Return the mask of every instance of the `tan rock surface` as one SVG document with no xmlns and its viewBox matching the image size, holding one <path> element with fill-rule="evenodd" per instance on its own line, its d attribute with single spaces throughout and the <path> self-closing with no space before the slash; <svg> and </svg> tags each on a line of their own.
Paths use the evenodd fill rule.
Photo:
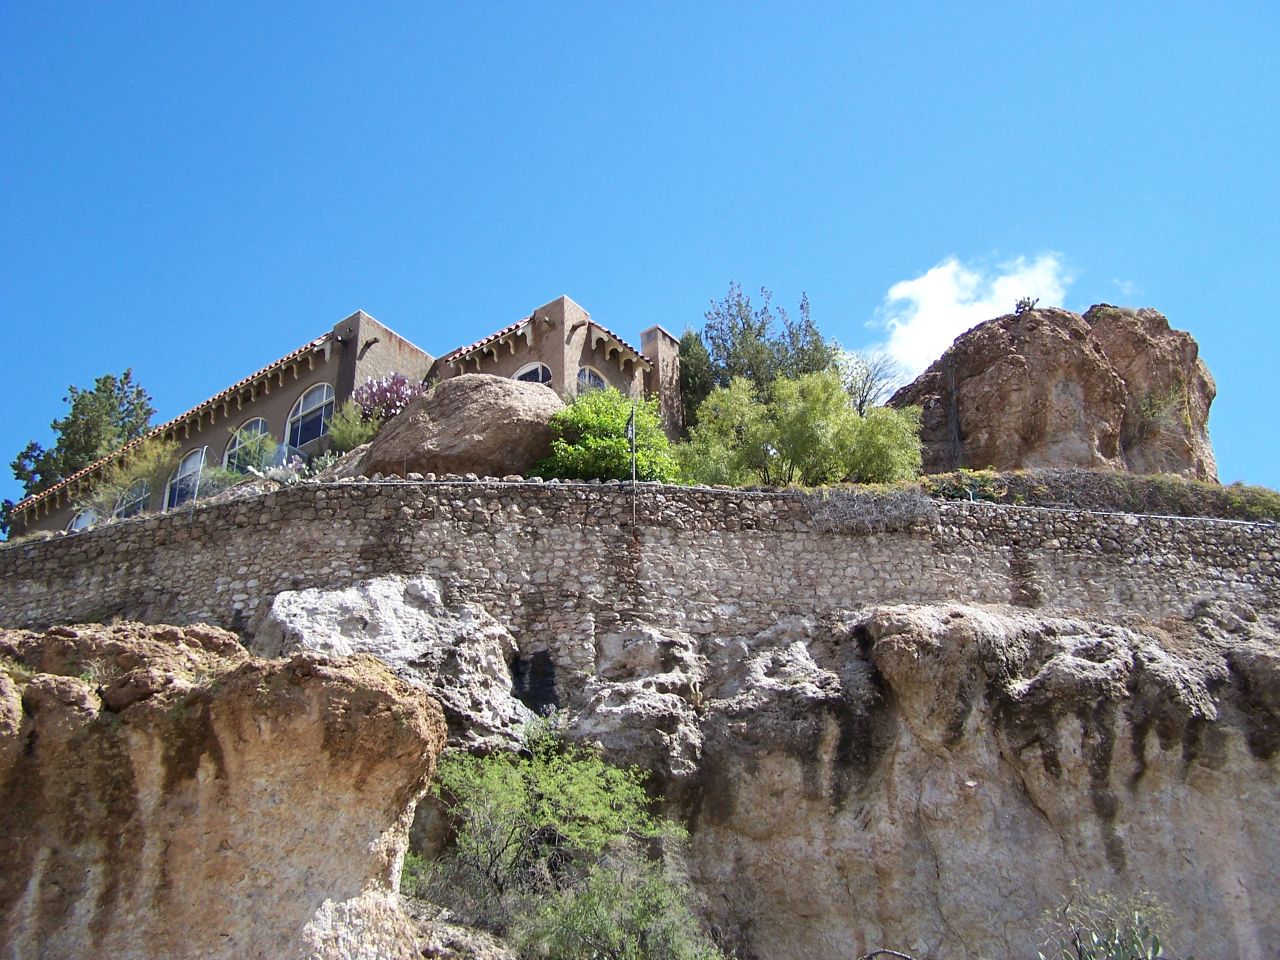
<svg viewBox="0 0 1280 960">
<path fill-rule="evenodd" d="M 1170 473 L 1216 481 L 1216 468 L 1207 432 L 1207 417 L 1216 389 L 1191 335 L 1170 328 L 1166 317 L 1151 309 L 1134 311 L 1099 304 L 1083 316 L 1053 307 L 995 318 L 967 331 L 920 377 L 894 394 L 890 406 L 920 406 L 923 410 L 924 471 L 940 472 L 960 467 L 1012 469 L 1035 467 L 1076 467 Z"/>
<path fill-rule="evenodd" d="M 413 401 L 404 412 L 389 421 L 370 445 L 358 473 L 404 476 L 409 472 L 487 476 L 522 475 L 550 453 L 550 418 L 565 406 L 559 397 L 547 386 L 487 375 L 469 374 L 438 382 L 429 392 Z"/>
<path fill-rule="evenodd" d="M 252 659 L 231 634 L 209 627 L 150 627 L 127 624 L 54 628 L 46 633 L 0 631 L 0 899 L 0 957 L 243 958 L 360 958 L 416 956 L 415 936 L 394 892 L 411 805 L 420 794 L 444 740 L 444 721 L 435 702 L 395 678 L 374 658 L 329 659 L 299 655 L 285 662 Z"/>
</svg>

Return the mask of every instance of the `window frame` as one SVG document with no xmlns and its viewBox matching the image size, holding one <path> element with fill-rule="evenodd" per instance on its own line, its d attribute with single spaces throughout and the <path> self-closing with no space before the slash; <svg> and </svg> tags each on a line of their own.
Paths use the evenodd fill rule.
<svg viewBox="0 0 1280 960">
<path fill-rule="evenodd" d="M 207 460 L 207 445 L 194 449 L 182 456 L 166 484 L 163 511 L 168 512 L 194 500 L 198 490 L 198 479 L 194 486 L 181 488 L 187 494 L 179 499 L 175 499 L 175 490 L 182 481 L 192 476 L 198 477 L 204 467 Z M 194 469 L 184 472 L 185 465 L 197 456 L 199 461 Z"/>
<path fill-rule="evenodd" d="M 137 480 L 121 494 L 112 510 L 112 519 L 126 519 L 137 515 L 145 511 L 152 493 L 150 480 L 144 477 Z M 136 505 L 136 509 L 125 510 Z"/>
<path fill-rule="evenodd" d="M 86 508 L 76 512 L 69 521 L 65 529 L 66 534 L 72 534 L 79 533 L 91 528 L 99 522 L 97 511 L 90 507 Z M 88 518 L 81 524 L 78 523 L 82 518 Z"/>
<path fill-rule="evenodd" d="M 232 464 L 232 456 L 240 447 L 244 446 L 247 440 L 270 435 L 270 430 L 268 422 L 264 417 L 258 416 L 247 419 L 235 430 L 224 451 L 222 461 L 224 468 L 240 474 L 246 474 L 248 469 L 240 469 Z M 244 432 L 250 425 L 260 423 L 263 428 L 254 434 L 252 438 L 243 438 Z"/>
<path fill-rule="evenodd" d="M 514 380 L 550 386 L 554 379 L 554 374 L 546 363 L 539 361 L 533 361 L 522 365 L 510 378 Z M 529 379 L 525 375 L 540 369 L 546 371 L 546 379 Z"/>
<path fill-rule="evenodd" d="M 336 394 L 333 386 L 328 381 L 311 384 L 305 388 L 291 408 L 285 424 L 283 441 L 287 448 L 301 449 L 328 435 L 330 422 L 336 409 Z M 301 440 L 301 426 L 303 419 L 320 410 L 321 423 L 320 430 L 316 436 L 298 443 L 292 442 L 295 422 L 299 427 L 299 440 Z M 320 402 L 304 406 L 307 397 L 318 390 L 322 391 Z"/>
<path fill-rule="evenodd" d="M 578 373 L 576 378 L 577 390 L 579 394 L 594 390 L 601 390 L 609 388 L 608 382 L 599 370 L 589 365 L 584 365 L 579 368 Z M 599 381 L 598 385 L 594 384 L 583 384 L 584 376 L 590 376 Z"/>
</svg>

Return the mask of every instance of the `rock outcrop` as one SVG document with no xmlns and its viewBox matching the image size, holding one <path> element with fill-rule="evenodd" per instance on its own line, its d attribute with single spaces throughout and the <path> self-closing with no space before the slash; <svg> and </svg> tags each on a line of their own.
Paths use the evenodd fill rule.
<svg viewBox="0 0 1280 960">
<path fill-rule="evenodd" d="M 1031 955 L 1042 915 L 1070 893 L 1074 880 L 1097 889 L 1155 892 L 1179 921 L 1170 934 L 1178 952 L 1233 960 L 1264 960 L 1280 932 L 1280 623 L 1273 614 L 1214 601 L 1187 619 L 1124 623 L 1049 616 L 1011 607 L 904 605 L 875 607 L 821 620 L 788 616 L 766 630 L 739 635 L 687 633 L 670 625 L 636 622 L 583 636 L 529 637 L 519 657 L 541 650 L 556 666 L 556 686 L 569 735 L 599 744 L 615 760 L 653 771 L 657 789 L 690 825 L 693 875 L 719 933 L 743 958 L 855 956 L 881 946 L 958 960 Z M 429 601 L 414 616 L 444 618 L 440 628 L 413 621 L 429 643 L 464 649 L 493 628 L 473 609 L 474 641 L 455 609 Z M 454 723 L 465 723 L 465 704 L 502 684 L 491 670 L 484 685 L 442 674 L 439 685 L 460 684 Z M 313 628 L 296 616 L 290 628 L 301 639 Z M 492 730 L 496 714 L 482 710 L 477 722 Z M 316 619 L 315 637 L 330 629 L 328 614 Z"/>
<path fill-rule="evenodd" d="M 208 627 L 152 627 L 126 623 L 113 626 L 56 627 L 43 634 L 0 630 L 0 956 L 162 958 L 406 958 L 419 955 L 416 934 L 395 893 L 408 819 L 444 742 L 444 722 L 437 705 L 368 656 L 335 661 L 306 654 L 275 662 L 253 659 L 230 633 Z"/>
<path fill-rule="evenodd" d="M 386 424 L 370 445 L 356 473 L 404 476 L 409 472 L 487 476 L 524 474 L 550 453 L 550 418 L 565 406 L 558 396 L 546 386 L 483 374 L 469 374 L 438 382 L 430 391 L 412 401 L 404 411 Z"/>
<path fill-rule="evenodd" d="M 1053 307 L 991 319 L 965 333 L 920 377 L 894 394 L 891 407 L 920 406 L 923 411 L 924 470 L 931 473 L 960 468 L 1078 467 L 1176 474 L 1201 480 L 1217 480 L 1216 466 L 1207 431 L 1208 411 L 1217 389 L 1190 334 L 1171 329 L 1165 317 L 1152 309 L 1133 310 L 1098 304 L 1082 315 Z"/>
<path fill-rule="evenodd" d="M 445 605 L 440 584 L 428 577 L 391 576 L 355 584 L 345 589 L 288 591 L 276 595 L 254 628 L 252 646 L 262 656 L 279 657 L 307 651 L 338 657 L 361 653 L 377 656 L 405 680 L 428 691 L 444 706 L 452 745 L 490 748 L 514 745 L 522 727 L 534 714 L 512 694 L 512 667 L 517 658 L 517 645 L 510 633 L 481 608 L 473 604 Z"/>
</svg>

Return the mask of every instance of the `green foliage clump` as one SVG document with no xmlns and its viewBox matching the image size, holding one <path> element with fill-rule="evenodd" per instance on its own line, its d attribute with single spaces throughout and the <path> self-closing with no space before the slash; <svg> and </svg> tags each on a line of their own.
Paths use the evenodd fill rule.
<svg viewBox="0 0 1280 960">
<path fill-rule="evenodd" d="M 761 304 L 756 308 L 737 282 L 731 282 L 725 299 L 711 302 L 702 334 L 710 360 L 713 384 L 726 388 L 734 378 L 746 378 L 760 393 L 767 393 L 779 377 L 792 378 L 829 369 L 835 362 L 839 348 L 824 338 L 811 318 L 809 300 L 802 295 L 797 318 L 793 320 L 786 310 L 772 307 L 770 290 L 761 288 Z"/>
<path fill-rule="evenodd" d="M 776 486 L 798 483 L 811 487 L 840 482 L 886 483 L 916 477 L 921 465 L 918 411 L 875 408 L 864 418 L 857 413 L 837 371 L 830 369 L 794 377 L 778 377 L 765 400 L 745 377 L 712 391 L 699 411 L 699 420 L 679 454 L 683 475 L 693 482 L 736 485 L 753 482 Z"/>
<path fill-rule="evenodd" d="M 581 393 L 552 418 L 553 441 L 551 455 L 535 466 L 534 473 L 542 477 L 581 480 L 631 479 L 631 443 L 627 435 L 628 421 L 635 410 L 636 475 L 638 480 L 672 482 L 679 472 L 668 440 L 662 428 L 656 399 L 634 401 L 613 388 Z"/>
<path fill-rule="evenodd" d="M 565 744 L 546 720 L 530 726 L 525 750 L 518 756 L 499 754 L 481 757 L 449 752 L 441 761 L 435 792 L 444 803 L 455 832 L 454 844 L 439 861 L 407 860 L 404 877 L 413 889 L 403 891 L 430 898 L 468 922 L 508 937 L 524 957 L 587 958 L 709 960 L 720 956 L 688 907 L 689 889 L 678 859 L 684 833 L 673 823 L 653 814 L 640 771 L 608 765 L 594 752 Z"/>
<path fill-rule="evenodd" d="M 65 399 L 70 407 L 65 417 L 53 420 L 50 426 L 57 438 L 54 448 L 46 449 L 34 440 L 15 457 L 11 465 L 15 478 L 23 483 L 25 496 L 41 492 L 67 476 L 103 457 L 145 433 L 155 412 L 147 392 L 132 379 L 132 370 L 126 369 L 122 375 L 107 374 L 97 378 L 89 391 L 70 385 Z"/>
<path fill-rule="evenodd" d="M 1172 920 L 1162 904 L 1151 894 L 1119 896 L 1105 892 L 1084 893 L 1077 884 L 1071 896 L 1063 906 L 1047 914 L 1044 923 L 1048 933 L 1038 954 L 1039 960 L 1159 960 L 1166 957 L 1165 947 L 1155 928 L 1168 929 Z"/>
<path fill-rule="evenodd" d="M 334 413 L 329 423 L 329 436 L 333 450 L 339 453 L 346 453 L 372 440 L 379 430 L 383 421 L 376 418 L 366 419 L 360 407 L 354 401 L 348 400 Z"/>
<path fill-rule="evenodd" d="M 76 511 L 92 510 L 99 522 L 108 522 L 126 513 L 141 512 L 146 509 L 146 500 L 153 491 L 163 488 L 177 461 L 178 444 L 155 437 L 144 441 L 104 467 L 101 478 L 89 492 L 75 503 Z M 131 509 L 140 499 L 143 505 L 135 511 Z"/>
<path fill-rule="evenodd" d="M 697 423 L 697 410 L 715 385 L 715 375 L 710 355 L 700 336 L 693 329 L 686 329 L 679 343 L 680 380 L 684 427 L 686 433 Z"/>
</svg>

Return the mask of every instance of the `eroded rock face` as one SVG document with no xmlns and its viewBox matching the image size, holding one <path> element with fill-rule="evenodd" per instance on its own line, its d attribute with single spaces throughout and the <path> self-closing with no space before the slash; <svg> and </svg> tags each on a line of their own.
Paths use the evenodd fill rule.
<svg viewBox="0 0 1280 960">
<path fill-rule="evenodd" d="M 469 374 L 438 382 L 429 392 L 411 402 L 407 409 L 386 424 L 367 450 L 356 473 L 404 476 L 409 472 L 487 476 L 524 474 L 550 453 L 551 432 L 549 421 L 565 404 L 547 386 L 487 375 Z"/>
<path fill-rule="evenodd" d="M 208 627 L 149 627 L 129 625 L 60 627 L 41 634 L 0 630 L 0 915 L 0 954 L 8 958 L 45 957 L 200 958 L 209 957 L 405 958 L 417 955 L 416 936 L 394 893 L 410 811 L 444 742 L 444 722 L 437 705 L 369 657 L 332 660 L 305 654 L 275 663 L 251 658 L 232 634 Z"/>
<path fill-rule="evenodd" d="M 345 589 L 288 591 L 276 596 L 254 627 L 252 647 L 263 656 L 278 657 L 305 650 L 338 657 L 361 653 L 377 656 L 404 679 L 429 691 L 444 707 L 453 746 L 510 746 L 533 714 L 513 693 L 512 663 L 518 652 L 512 635 L 480 607 L 472 604 L 445 605 L 440 584 L 429 577 L 391 576 L 358 583 Z"/>
<path fill-rule="evenodd" d="M 1264 960 L 1280 932 L 1280 793 L 1275 692 L 1280 682 L 1280 652 L 1275 619 L 1218 605 L 1189 621 L 1139 627 L 1040 617 L 1013 610 L 953 606 L 876 608 L 808 641 L 815 668 L 802 685 L 757 688 L 754 710 L 713 701 L 705 707 L 703 770 L 692 833 L 698 878 L 721 930 L 738 934 L 746 956 L 831 957 L 888 946 L 918 955 L 969 958 L 1030 955 L 1042 912 L 1065 899 L 1074 879 L 1101 891 L 1152 890 L 1171 907 L 1178 954 Z"/>
<path fill-rule="evenodd" d="M 1177 474 L 1197 479 L 1216 480 L 1216 467 L 1207 431 L 1208 411 L 1217 390 L 1191 335 L 1173 329 L 1159 312 L 1096 305 L 1083 316 L 1054 307 L 991 319 L 962 335 L 927 371 L 892 397 L 890 406 L 920 406 L 923 410 L 924 471 L 940 472 L 960 467 L 979 468 L 1079 467 Z"/>
<path fill-rule="evenodd" d="M 1060 904 L 1075 880 L 1104 891 L 1154 891 L 1180 922 L 1170 933 L 1180 955 L 1266 960 L 1280 933 L 1280 622 L 1272 612 L 1214 602 L 1184 620 L 1122 623 L 1040 615 L 1022 608 L 914 605 L 874 607 L 823 620 L 792 616 L 743 635 L 695 635 L 659 623 L 591 624 L 583 635 L 515 638 L 553 663 L 555 683 L 569 736 L 598 743 L 611 759 L 652 770 L 656 789 L 691 829 L 693 875 L 720 936 L 743 958 L 856 956 L 882 946 L 957 960 L 1032 955 L 1043 912 Z M 396 629 L 460 651 L 473 644 L 452 606 L 430 600 L 411 615 L 395 613 Z M 506 695 L 497 670 L 482 685 L 444 669 L 435 683 L 462 726 L 476 702 Z M 475 721 L 498 742 L 504 715 L 480 707 Z M 292 628 L 319 644 L 325 618 L 300 617 Z M 419 833 L 433 847 L 442 840 L 426 806 Z M 361 628 L 374 637 L 387 630 L 372 623 Z M 359 607 L 376 620 L 378 605 Z M 437 651 L 423 662 L 444 663 Z"/>
</svg>

